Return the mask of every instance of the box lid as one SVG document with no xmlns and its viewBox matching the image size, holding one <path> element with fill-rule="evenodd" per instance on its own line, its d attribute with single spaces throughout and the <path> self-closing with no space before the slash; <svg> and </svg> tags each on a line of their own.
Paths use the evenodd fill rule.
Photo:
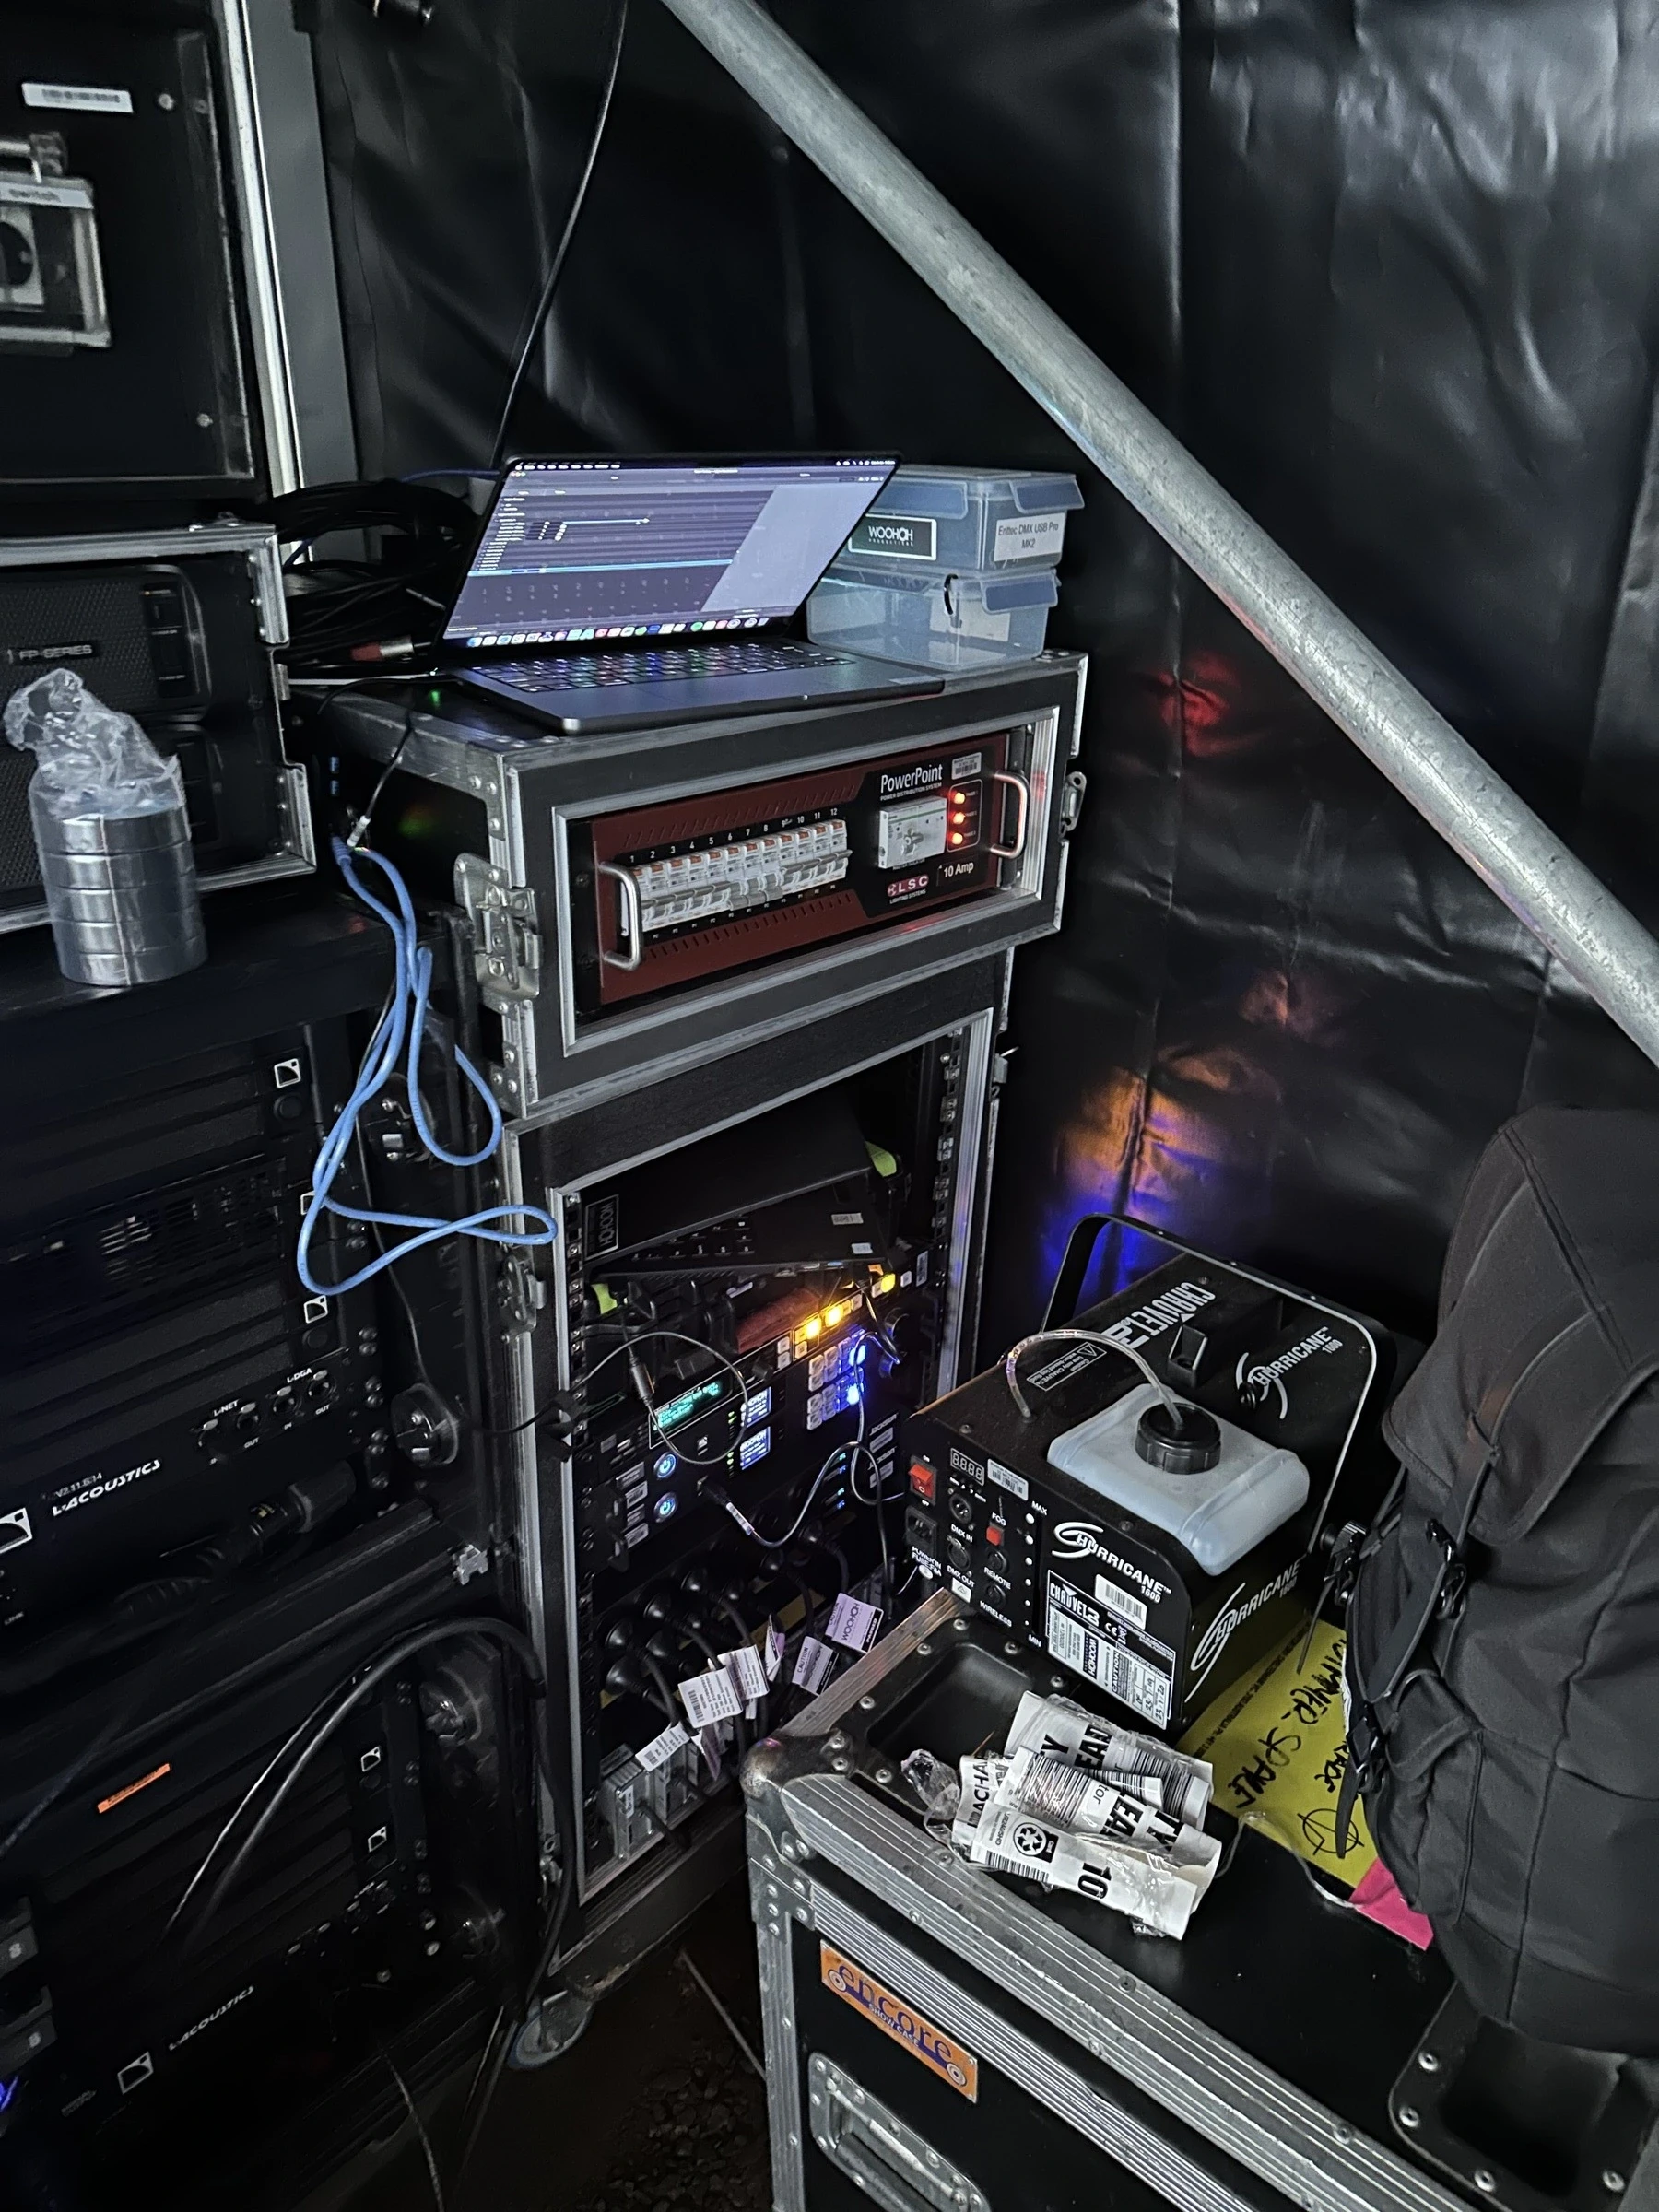
<svg viewBox="0 0 1659 2212">
<path fill-rule="evenodd" d="M 967 516 L 971 500 L 1007 500 L 1021 513 L 1061 512 L 1080 509 L 1085 501 L 1076 476 L 1059 472 L 989 470 L 926 465 L 904 465 L 897 471 L 875 500 L 868 512 L 923 515 L 948 521 Z"/>
</svg>

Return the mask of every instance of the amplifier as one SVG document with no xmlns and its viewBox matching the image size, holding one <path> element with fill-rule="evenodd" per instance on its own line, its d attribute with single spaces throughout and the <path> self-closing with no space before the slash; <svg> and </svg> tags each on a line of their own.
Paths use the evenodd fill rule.
<svg viewBox="0 0 1659 2212">
<path fill-rule="evenodd" d="M 308 872 L 313 860 L 304 771 L 285 759 L 274 652 L 288 641 L 276 539 L 263 526 L 226 524 L 139 535 L 0 539 L 0 709 L 17 689 L 57 666 L 72 668 L 106 705 L 135 716 L 161 753 L 180 760 L 199 877 L 205 890 Z M 31 926 L 46 920 L 27 794 L 34 758 L 0 741 L 0 931 Z"/>
<path fill-rule="evenodd" d="M 361 1450 L 382 1419 L 382 1366 L 373 1300 L 367 1290 L 332 1300 L 310 1298 L 293 1274 L 294 1243 L 321 1125 L 350 1078 L 349 1040 L 341 1022 L 298 1027 L 146 1072 L 73 1100 L 14 1100 L 0 1125 L 0 1619 L 13 1626 L 88 1600 L 315 1469 Z"/>
<path fill-rule="evenodd" d="M 788 1036 L 821 1014 L 1053 932 L 1065 888 L 1065 841 L 1082 788 L 1069 766 L 1077 743 L 1085 665 L 1053 654 L 1039 662 L 950 680 L 938 695 L 602 735 L 561 736 L 517 718 L 507 705 L 440 685 L 323 696 L 307 736 L 352 806 L 373 806 L 372 837 L 430 897 L 458 899 L 475 924 L 479 986 L 496 1027 L 496 1088 L 509 1115 L 531 1118 L 631 1084 L 641 1073 L 714 1058 L 742 1039 Z"/>
<path fill-rule="evenodd" d="M 1174 1736 L 1312 1608 L 1309 1561 L 1344 1517 L 1368 1518 L 1387 1477 L 1378 1423 L 1394 1379 L 1399 1349 L 1389 1333 L 1358 1315 L 1139 1227 L 1124 1225 L 1116 1254 L 1124 1285 L 1112 1297 L 1015 1348 L 1013 1383 L 1001 1362 L 926 1407 L 908 1424 L 908 1541 L 928 1574 L 943 1578 L 958 1599 L 1093 1686 L 1129 1726 Z M 1061 1279 L 1078 1284 L 1102 1219 L 1081 1223 Z"/>
<path fill-rule="evenodd" d="M 439 1993 L 468 1983 L 500 1914 L 523 1903 L 527 1872 L 520 1818 L 501 1790 L 477 1787 L 477 1743 L 449 1724 L 458 1688 L 473 1722 L 518 1764 L 527 1755 L 509 1730 L 501 1658 L 476 1639 L 441 1638 L 445 1617 L 488 1611 L 457 1590 L 449 1542 L 429 1505 L 397 1506 L 325 1557 L 293 1559 L 251 1594 L 206 1606 L 166 1641 L 111 1671 L 30 1701 L 10 1699 L 0 1739 L 0 1838 L 11 1833 L 54 1783 L 58 1794 L 0 1857 L 1 2197 L 11 2206 L 10 2163 L 21 2136 L 63 2174 L 65 2193 L 41 2201 L 80 2206 L 224 2203 L 204 2182 L 302 2120 L 308 2101 L 372 2056 Z M 368 1653 L 429 1628 L 434 1640 L 365 1696 L 310 1762 L 238 1879 L 200 1921 L 211 1877 L 171 1931 L 167 1924 L 233 1810 L 288 1739 L 347 1687 Z M 273 2171 L 256 2197 L 291 2203 Z M 502 1966 L 514 1953 L 503 1929 L 490 1940 Z"/>
</svg>

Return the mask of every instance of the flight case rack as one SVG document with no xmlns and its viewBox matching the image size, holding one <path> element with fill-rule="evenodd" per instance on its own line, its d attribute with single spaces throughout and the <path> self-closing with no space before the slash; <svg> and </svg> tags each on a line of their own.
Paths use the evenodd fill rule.
<svg viewBox="0 0 1659 2212">
<path fill-rule="evenodd" d="M 1041 1893 L 969 1866 L 927 1834 L 900 1761 L 918 1746 L 948 1759 L 1000 1742 L 1021 1693 L 1075 1694 L 1077 1682 L 940 1590 L 749 1760 L 744 1772 L 753 1915 L 757 1924 L 777 2212 L 848 2212 L 869 2198 L 892 2212 L 1041 2212 L 1088 2204 L 1203 2212 L 1456 2212 L 1472 2202 L 1520 2211 L 1649 2206 L 1656 2200 L 1650 2065 L 1532 2043 L 1473 2018 L 1434 1952 L 1420 1953 L 1323 1889 L 1292 1854 L 1246 1828 L 1181 1944 L 1137 1933 L 1129 1920 L 1077 1896 Z"/>
</svg>

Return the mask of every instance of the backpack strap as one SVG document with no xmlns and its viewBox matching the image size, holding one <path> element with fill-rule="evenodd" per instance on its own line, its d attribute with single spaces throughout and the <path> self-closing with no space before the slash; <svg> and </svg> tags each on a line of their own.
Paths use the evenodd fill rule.
<svg viewBox="0 0 1659 2212">
<path fill-rule="evenodd" d="M 1467 1582 L 1464 1549 L 1496 1453 L 1491 1433 L 1509 1396 L 1508 1386 L 1491 1391 L 1471 1419 L 1447 1505 L 1452 1529 L 1433 1517 L 1422 1524 L 1430 1556 L 1427 1573 L 1412 1578 L 1402 1612 L 1359 1685 L 1363 1702 L 1373 1708 L 1385 1704 L 1395 1693 L 1438 1612 L 1453 1609 Z"/>
<path fill-rule="evenodd" d="M 1430 1517 L 1420 1525 L 1427 1550 L 1426 1572 L 1411 1573 L 1402 1611 L 1373 1661 L 1355 1686 L 1357 1692 L 1348 1718 L 1349 1753 L 1336 1807 L 1335 1848 L 1339 1859 L 1347 1853 L 1355 1804 L 1374 1770 L 1385 1729 L 1378 1724 L 1401 1686 L 1436 1618 L 1456 1608 L 1467 1582 L 1465 1549 L 1488 1473 L 1496 1458 L 1496 1431 L 1504 1409 L 1532 1359 L 1524 1356 L 1484 1396 L 1470 1418 L 1447 1502 L 1446 1517 L 1453 1526 Z"/>
</svg>

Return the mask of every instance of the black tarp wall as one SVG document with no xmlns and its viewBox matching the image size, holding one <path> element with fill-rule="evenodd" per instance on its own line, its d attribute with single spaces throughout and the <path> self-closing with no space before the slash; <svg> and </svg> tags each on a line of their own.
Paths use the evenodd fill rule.
<svg viewBox="0 0 1659 2212">
<path fill-rule="evenodd" d="M 1658 645 L 1659 0 L 776 0 L 782 23 L 1640 913 L 1659 914 L 1648 853 L 1659 813 L 1651 671 Z M 909 459 L 1079 466 L 1088 504 L 1072 523 L 1052 640 L 1092 654 L 1085 764 L 1091 781 L 1063 936 L 1020 957 L 997 1180 L 985 1347 L 1030 1324 L 1073 1218 L 1111 1204 L 1420 1328 L 1463 1178 L 1496 1124 L 1526 1101 L 1653 1099 L 1659 1081 L 1458 862 L 656 3 L 635 0 L 621 83 L 587 212 L 514 436 L 518 451 L 897 448 Z M 323 0 L 316 44 L 364 473 L 482 462 L 518 332 L 582 156 L 610 24 L 600 0 L 441 0 L 425 34 L 400 40 L 347 0 Z"/>
</svg>

